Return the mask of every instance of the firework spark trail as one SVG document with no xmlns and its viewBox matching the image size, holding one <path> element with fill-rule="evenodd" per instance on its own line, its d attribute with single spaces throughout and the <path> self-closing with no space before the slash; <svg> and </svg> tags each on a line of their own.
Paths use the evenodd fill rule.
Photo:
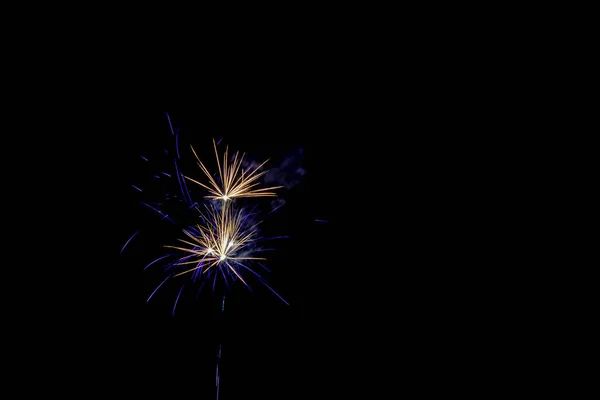
<svg viewBox="0 0 600 400">
<path fill-rule="evenodd" d="M 270 272 L 272 271 L 261 263 L 259 262 L 256 263 L 268 272 Z"/>
<path fill-rule="evenodd" d="M 158 286 L 151 294 L 148 298 L 147 301 L 148 302 L 156 292 L 171 276 L 172 275 L 170 275 L 166 277 Z"/>
<path fill-rule="evenodd" d="M 187 202 L 186 193 L 185 193 L 183 188 L 182 181 L 184 181 L 184 179 L 182 179 L 183 175 L 179 173 L 179 171 L 176 158 L 174 160 L 175 170 L 179 185 L 184 201 Z M 188 198 L 189 197 L 189 193 L 187 193 Z M 191 202 L 191 197 L 190 200 Z"/>
<path fill-rule="evenodd" d="M 127 241 L 122 248 L 120 252 L 121 255 L 128 244 L 140 231 L 139 230 L 135 232 Z"/>
<path fill-rule="evenodd" d="M 180 290 L 175 301 L 174 306 L 172 310 L 172 315 L 174 315 L 177 304 L 183 290 L 184 286 L 185 285 L 182 285 Z"/>
<path fill-rule="evenodd" d="M 148 207 L 158 213 L 162 216 L 161 220 L 163 219 L 167 219 L 174 224 L 177 224 L 166 214 L 165 214 L 161 211 L 144 202 L 142 202 L 140 203 Z"/>
<path fill-rule="evenodd" d="M 244 152 L 240 158 L 237 151 L 232 160 L 230 160 L 227 146 L 221 163 L 217 149 L 217 145 L 213 138 L 213 143 L 217 164 L 218 174 L 220 185 L 202 162 L 192 147 L 192 151 L 198 163 L 198 165 L 208 179 L 208 186 L 198 181 L 187 176 L 185 178 L 195 183 L 208 190 L 211 195 L 205 196 L 208 198 L 226 201 L 235 198 L 262 197 L 274 197 L 277 195 L 271 191 L 284 186 L 276 186 L 264 188 L 255 188 L 260 184 L 257 180 L 267 173 L 268 170 L 258 172 L 269 160 L 265 161 L 256 168 L 249 167 L 243 170 L 242 165 L 245 156 Z"/>
<path fill-rule="evenodd" d="M 187 186 L 185 178 L 183 174 L 181 174 L 181 179 L 183 186 L 184 187 L 190 203 L 192 202 L 192 199 L 188 189 Z"/>
<path fill-rule="evenodd" d="M 279 239 L 286 239 L 290 237 L 288 236 L 278 236 L 274 237 L 266 238 L 262 239 L 263 241 Z"/>
<path fill-rule="evenodd" d="M 162 256 L 149 263 L 149 264 L 144 267 L 144 271 L 145 270 L 152 265 L 158 261 L 159 261 L 172 255 L 173 254 L 169 254 Z"/>
<path fill-rule="evenodd" d="M 272 210 L 271 210 L 269 214 L 273 213 L 283 206 L 286 203 L 282 203 L 284 204 L 281 204 L 276 207 Z"/>
<path fill-rule="evenodd" d="M 169 112 L 165 113 L 167 117 L 168 122 L 172 135 L 174 135 L 174 133 L 171 122 L 170 117 L 168 113 Z"/>
</svg>

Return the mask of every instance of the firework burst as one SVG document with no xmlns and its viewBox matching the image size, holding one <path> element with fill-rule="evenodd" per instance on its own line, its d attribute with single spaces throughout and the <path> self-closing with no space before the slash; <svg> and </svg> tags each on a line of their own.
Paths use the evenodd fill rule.
<svg viewBox="0 0 600 400">
<path fill-rule="evenodd" d="M 202 274 L 206 274 L 215 269 L 219 269 L 225 278 L 227 275 L 226 271 L 232 273 L 248 287 L 247 283 L 237 270 L 244 268 L 253 272 L 245 263 L 266 259 L 259 257 L 249 257 L 253 250 L 253 246 L 257 237 L 256 227 L 258 223 L 247 227 L 250 214 L 246 214 L 243 209 L 236 211 L 229 205 L 218 208 L 205 206 L 207 213 L 201 213 L 205 225 L 197 224 L 194 230 L 183 230 L 189 240 L 178 239 L 188 247 L 172 246 L 164 246 L 179 250 L 187 254 L 176 262 L 176 266 L 189 265 L 195 266 L 173 275 L 176 277 L 202 269 Z"/>
<path fill-rule="evenodd" d="M 187 176 L 184 177 L 208 190 L 210 194 L 205 197 L 225 201 L 236 198 L 261 197 L 273 197 L 277 195 L 272 191 L 283 186 L 268 187 L 266 188 L 256 188 L 259 184 L 258 179 L 268 172 L 268 170 L 258 172 L 269 160 L 265 161 L 256 168 L 249 167 L 245 169 L 242 168 L 245 153 L 240 157 L 237 151 L 231 162 L 229 159 L 227 146 L 221 163 L 215 142 L 213 138 L 213 145 L 215 152 L 218 170 L 218 179 L 215 179 L 202 162 L 192 147 L 192 151 L 195 156 L 199 166 L 208 179 L 208 186 Z"/>
</svg>

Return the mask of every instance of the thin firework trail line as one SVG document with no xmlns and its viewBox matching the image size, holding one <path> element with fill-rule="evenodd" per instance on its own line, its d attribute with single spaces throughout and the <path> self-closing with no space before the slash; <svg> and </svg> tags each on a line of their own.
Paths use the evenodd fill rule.
<svg viewBox="0 0 600 400">
<path fill-rule="evenodd" d="M 216 400 L 220 399 L 219 398 L 220 390 L 220 374 L 219 367 L 222 355 L 222 343 L 219 343 L 219 345 L 216 363 Z M 225 300 L 225 296 L 224 294 L 222 300 L 221 315 L 224 320 L 224 310 Z"/>
</svg>

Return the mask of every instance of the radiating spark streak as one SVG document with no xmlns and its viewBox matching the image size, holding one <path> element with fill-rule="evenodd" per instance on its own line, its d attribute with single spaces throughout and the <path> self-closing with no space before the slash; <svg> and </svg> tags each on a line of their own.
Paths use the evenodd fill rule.
<svg viewBox="0 0 600 400">
<path fill-rule="evenodd" d="M 173 276 L 178 276 L 183 275 L 185 274 L 204 267 L 204 265 L 203 264 L 198 266 L 179 273 Z M 204 271 L 205 275 L 209 270 L 210 268 L 216 265 L 218 265 L 219 261 L 218 259 L 209 259 L 206 261 L 212 261 L 212 262 Z M 197 261 L 189 261 L 191 262 L 178 263 L 178 265 L 190 264 L 197 263 Z"/>
<path fill-rule="evenodd" d="M 277 237 L 264 238 L 263 241 L 279 239 L 286 239 L 290 237 L 288 236 L 275 236 Z"/>
<path fill-rule="evenodd" d="M 128 244 L 140 231 L 136 231 L 127 241 L 122 248 L 120 252 L 121 255 Z"/>
<path fill-rule="evenodd" d="M 329 221 L 325 220 L 315 219 L 315 222 L 327 223 Z"/>
<path fill-rule="evenodd" d="M 236 270 L 227 262 L 226 263 L 227 267 L 229 267 L 232 272 L 249 288 L 250 288 L 248 284 L 246 282 Z"/>
<path fill-rule="evenodd" d="M 166 172 L 162 172 L 160 173 L 168 177 L 171 177 L 171 175 Z"/>
<path fill-rule="evenodd" d="M 202 269 L 199 269 L 199 270 L 195 272 L 194 283 L 202 274 Z M 204 280 L 200 282 L 200 286 L 198 289 L 198 294 L 200 294 L 200 291 L 204 285 L 205 280 L 204 282 Z M 198 296 L 196 296 L 196 301 L 198 298 Z M 192 276 L 194 276 L 193 274 Z"/>
<path fill-rule="evenodd" d="M 226 288 L 229 288 L 228 276 L 223 270 L 220 264 L 219 268 L 219 272 L 220 270 L 222 277 L 223 275 L 223 281 L 225 284 Z M 234 280 L 233 278 L 232 281 Z"/>
<path fill-rule="evenodd" d="M 283 206 L 283 205 L 286 203 L 282 204 L 278 206 L 268 213 L 270 214 L 274 212 Z"/>
<path fill-rule="evenodd" d="M 158 213 L 162 216 L 166 215 L 165 214 L 159 210 L 144 202 L 142 202 L 140 203 L 148 207 Z"/>
<path fill-rule="evenodd" d="M 187 185 L 184 178 L 183 174 L 179 174 L 181 175 L 181 181 L 186 192 L 187 197 L 188 197 L 190 203 L 192 201 L 191 196 L 187 187 Z"/>
<path fill-rule="evenodd" d="M 218 146 L 220 144 L 223 138 L 222 136 L 218 141 L 217 144 Z"/>
<path fill-rule="evenodd" d="M 164 279 L 152 293 L 148 298 L 147 301 L 148 302 L 156 292 L 171 276 L 170 274 L 167 278 Z"/>
<path fill-rule="evenodd" d="M 280 299 L 287 305 L 289 305 L 289 303 L 274 290 L 265 282 L 261 280 L 261 283 L 269 289 Z"/>
<path fill-rule="evenodd" d="M 187 202 L 186 196 L 184 191 L 183 189 L 181 176 L 179 172 L 176 159 L 174 159 L 175 169 L 177 177 L 181 192 L 185 201 Z"/>
<path fill-rule="evenodd" d="M 164 113 L 166 114 L 168 121 L 171 133 L 172 133 L 173 136 L 174 134 L 171 122 L 170 117 L 168 113 L 169 112 Z"/>
<path fill-rule="evenodd" d="M 137 190 L 141 192 L 143 192 L 141 191 L 143 190 L 138 187 L 132 184 L 131 186 Z"/>
<path fill-rule="evenodd" d="M 213 138 L 213 142 L 217 163 L 219 175 L 221 179 L 221 182 L 223 182 L 223 175 L 221 169 L 221 164 L 220 166 L 219 158 L 215 142 L 214 143 L 214 139 Z"/>
<path fill-rule="evenodd" d="M 180 156 L 178 146 L 178 134 L 177 132 L 176 137 L 175 144 L 177 156 L 178 159 L 180 159 Z"/>
<path fill-rule="evenodd" d="M 272 271 L 261 263 L 258 262 L 257 264 L 266 270 L 266 271 L 270 272 Z"/>
<path fill-rule="evenodd" d="M 234 260 L 235 264 L 239 265 L 244 268 L 246 269 L 259 278 L 262 279 L 262 277 L 257 273 L 256 272 L 245 265 L 239 262 L 235 261 Z"/>
<path fill-rule="evenodd" d="M 207 189 L 213 193 L 216 193 L 212 191 L 212 189 L 205 185 L 195 180 L 184 175 L 184 179 L 185 178 L 203 187 Z"/>
<path fill-rule="evenodd" d="M 177 240 L 183 243 L 188 244 L 194 247 L 190 248 L 185 248 L 167 245 L 163 246 L 166 248 L 172 248 L 200 255 L 205 254 L 209 254 L 213 251 L 205 250 L 199 250 L 196 246 L 196 244 L 186 241 L 182 239 Z"/>
<path fill-rule="evenodd" d="M 175 221 L 172 220 L 168 215 L 164 215 L 161 219 L 162 220 L 166 219 L 171 222 L 171 223 L 176 224 Z"/>
<path fill-rule="evenodd" d="M 182 258 L 169 264 L 165 266 L 165 270 L 169 269 L 170 268 L 177 267 L 181 265 L 190 264 L 199 264 L 197 268 L 193 268 L 195 269 L 200 268 L 203 266 L 200 261 L 199 263 L 197 260 L 190 261 L 188 262 L 182 261 L 191 258 L 191 255 Z M 178 275 L 173 275 L 176 276 Z"/>
<path fill-rule="evenodd" d="M 174 276 L 177 276 L 182 275 L 186 273 L 191 272 L 197 269 L 204 267 L 204 264 L 202 264 L 202 261 L 208 262 L 217 264 L 219 260 L 215 258 L 207 258 L 205 257 L 200 253 L 196 253 L 196 255 L 201 256 L 203 256 L 201 260 L 181 261 L 184 259 L 179 259 L 181 260 L 177 262 L 173 265 L 179 266 L 192 264 L 196 264 L 196 267 L 187 270 L 179 273 Z M 186 258 L 188 259 L 192 257 L 191 255 Z"/>
<path fill-rule="evenodd" d="M 162 256 L 160 257 L 151 262 L 147 265 L 144 267 L 144 271 L 145 270 L 152 265 L 157 262 L 172 255 L 173 254 L 168 254 L 164 256 Z"/>
<path fill-rule="evenodd" d="M 182 285 L 180 290 L 175 301 L 174 306 L 172 311 L 172 315 L 174 315 L 177 304 L 181 294 L 184 287 L 184 285 Z"/>
<path fill-rule="evenodd" d="M 237 264 L 246 269 L 252 273 L 259 278 L 260 282 L 269 289 L 279 298 L 287 305 L 289 305 L 289 303 L 283 298 L 265 282 L 263 278 L 256 272 L 242 263 L 236 262 Z M 264 268 L 265 268 L 262 264 L 258 263 Z"/>
<path fill-rule="evenodd" d="M 146 157 L 142 156 L 139 157 L 145 161 L 149 161 L 148 160 Z"/>
<path fill-rule="evenodd" d="M 175 221 L 174 221 L 165 214 L 159 210 L 144 202 L 139 202 L 142 204 L 148 207 L 158 213 L 162 216 L 161 220 L 164 219 L 168 219 L 171 223 L 176 224 Z"/>
</svg>

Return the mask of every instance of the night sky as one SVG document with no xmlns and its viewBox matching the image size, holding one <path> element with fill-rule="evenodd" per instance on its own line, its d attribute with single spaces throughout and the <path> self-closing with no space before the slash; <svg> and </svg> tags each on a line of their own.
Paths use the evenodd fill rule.
<svg viewBox="0 0 600 400">
<path fill-rule="evenodd" d="M 74 74 L 76 91 L 66 90 L 61 79 L 47 77 L 55 87 L 39 95 L 27 92 L 23 118 L 10 117 L 20 126 L 6 136 L 25 138 L 24 147 L 5 146 L 7 154 L 38 162 L 20 183 L 31 186 L 31 197 L 7 186 L 31 217 L 17 237 L 25 247 L 15 255 L 29 257 L 27 281 L 7 281 L 5 286 L 15 288 L 14 303 L 22 302 L 22 293 L 35 293 L 34 310 L 19 315 L 38 324 L 27 328 L 27 334 L 41 332 L 39 348 L 53 352 L 20 360 L 43 375 L 54 368 L 63 374 L 55 382 L 61 388 L 78 388 L 77 398 L 91 398 L 103 389 L 112 397 L 182 399 L 214 399 L 217 348 L 222 343 L 221 399 L 373 399 L 402 397 L 408 385 L 423 393 L 457 384 L 467 388 L 481 369 L 478 357 L 489 359 L 497 340 L 478 345 L 495 326 L 478 322 L 493 313 L 480 299 L 502 272 L 496 259 L 501 250 L 480 251 L 494 242 L 485 232 L 499 207 L 480 206 L 498 194 L 478 189 L 493 180 L 472 155 L 485 159 L 497 144 L 483 142 L 489 135 L 478 110 L 487 106 L 480 95 L 471 95 L 445 65 L 455 62 L 415 43 L 417 54 L 360 39 L 369 52 L 354 51 L 355 41 L 348 42 L 348 55 L 340 58 L 337 39 L 325 41 L 306 59 L 285 43 L 272 52 L 273 62 L 266 62 L 248 45 L 248 57 L 226 46 L 221 50 L 239 58 L 234 61 L 200 55 L 203 44 L 192 50 L 192 59 L 182 63 L 168 45 L 154 55 L 170 68 L 159 71 L 151 60 L 127 69 L 125 60 L 114 60 L 111 73 Z M 259 162 L 269 158 L 269 170 L 291 161 L 281 174 L 290 186 L 278 192 L 285 204 L 259 227 L 270 236 L 285 235 L 268 254 L 266 282 L 291 304 L 285 305 L 267 289 L 251 279 L 252 293 L 238 281 L 226 296 L 225 313 L 221 313 L 221 293 L 203 289 L 196 301 L 194 288 L 186 286 L 172 315 L 180 285 L 164 285 L 148 303 L 146 299 L 164 278 L 160 264 L 143 268 L 163 253 L 162 245 L 175 243 L 183 227 L 171 224 L 142 204 L 163 194 L 153 175 L 173 171 L 173 140 L 165 113 L 179 130 L 181 169 L 185 174 L 202 176 L 191 158 L 190 143 L 214 171 L 213 137 Z M 41 139 L 20 133 L 36 121 Z M 200 201 L 204 190 L 187 183 L 193 196 Z M 64 362 L 80 374 L 76 378 L 58 367 Z M 268 209 L 272 199 L 256 199 L 261 208 Z M 503 132 L 495 131 L 491 141 L 503 141 Z M 39 103 L 44 114 L 33 110 L 28 101 Z M 31 258 L 29 251 L 40 246 L 43 253 Z M 139 234 L 119 253 L 135 231 Z M 478 91 L 485 92 L 485 85 L 477 81 Z M 189 70 L 185 75 L 177 70 L 185 65 Z M 460 74 L 471 74 L 472 65 Z"/>
</svg>

